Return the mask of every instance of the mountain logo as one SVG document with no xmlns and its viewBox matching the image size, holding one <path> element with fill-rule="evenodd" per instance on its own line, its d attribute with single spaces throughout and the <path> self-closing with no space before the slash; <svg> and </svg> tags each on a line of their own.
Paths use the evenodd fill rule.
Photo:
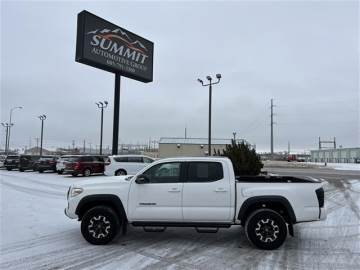
<svg viewBox="0 0 360 270">
<path fill-rule="evenodd" d="M 139 40 L 135 40 L 133 41 L 126 32 L 119 28 L 112 30 L 106 28 L 101 30 L 99 29 L 94 30 L 87 33 L 89 35 L 96 35 L 102 38 L 116 42 L 116 40 L 121 41 L 126 44 L 127 47 L 131 49 L 146 55 L 148 50 L 145 45 L 140 42 Z"/>
</svg>

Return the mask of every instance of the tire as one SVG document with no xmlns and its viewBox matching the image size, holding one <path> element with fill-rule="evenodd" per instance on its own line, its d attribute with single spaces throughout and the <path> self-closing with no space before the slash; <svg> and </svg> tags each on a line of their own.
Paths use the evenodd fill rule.
<svg viewBox="0 0 360 270">
<path fill-rule="evenodd" d="M 125 170 L 121 169 L 120 169 L 115 172 L 115 176 L 126 175 L 127 175 L 127 172 Z"/>
<path fill-rule="evenodd" d="M 45 170 L 40 170 L 42 169 L 38 170 L 39 173 L 43 173 L 44 171 Z"/>
<path fill-rule="evenodd" d="M 90 168 L 86 168 L 85 170 L 84 168 L 83 175 L 85 177 L 87 177 L 91 175 L 91 169 Z"/>
<path fill-rule="evenodd" d="M 78 174 L 76 173 L 72 173 L 73 178 L 74 177 L 77 177 Z"/>
<path fill-rule="evenodd" d="M 287 225 L 284 219 L 280 214 L 273 210 L 265 208 L 257 210 L 250 214 L 246 221 L 245 226 L 245 232 L 248 239 L 252 244 L 261 249 L 270 250 L 276 249 L 280 247 L 284 242 L 287 236 Z"/>
<path fill-rule="evenodd" d="M 8 171 L 11 171 L 13 169 L 11 168 L 7 168 Z"/>
<path fill-rule="evenodd" d="M 62 176 L 63 172 L 62 170 L 58 170 L 57 172 L 60 176 L 61 174 Z"/>
<path fill-rule="evenodd" d="M 24 172 L 24 169 L 19 169 L 20 172 Z"/>
<path fill-rule="evenodd" d="M 113 209 L 109 207 L 105 206 L 97 206 L 92 208 L 85 213 L 82 219 L 81 226 L 81 232 L 84 238 L 90 243 L 96 245 L 103 245 L 108 243 L 114 239 L 117 234 L 119 230 L 120 226 L 119 218 Z"/>
</svg>

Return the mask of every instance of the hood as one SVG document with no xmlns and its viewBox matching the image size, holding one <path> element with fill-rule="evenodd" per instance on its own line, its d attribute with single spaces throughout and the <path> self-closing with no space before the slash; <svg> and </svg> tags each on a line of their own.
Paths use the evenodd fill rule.
<svg viewBox="0 0 360 270">
<path fill-rule="evenodd" d="M 127 175 L 123 176 L 107 176 L 91 177 L 91 179 L 82 180 L 73 184 L 73 186 L 84 187 L 84 186 L 103 185 L 130 184 L 130 179 L 134 176 L 132 175 Z"/>
</svg>

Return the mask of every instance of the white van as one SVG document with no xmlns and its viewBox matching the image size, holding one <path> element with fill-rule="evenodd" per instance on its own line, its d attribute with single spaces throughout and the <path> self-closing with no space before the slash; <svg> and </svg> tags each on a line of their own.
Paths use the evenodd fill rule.
<svg viewBox="0 0 360 270">
<path fill-rule="evenodd" d="M 105 165 L 105 170 L 104 174 L 109 176 L 120 175 L 133 175 L 154 161 L 154 159 L 150 157 L 142 155 L 116 155 L 114 156 L 109 156 L 107 160 L 106 158 Z"/>
</svg>

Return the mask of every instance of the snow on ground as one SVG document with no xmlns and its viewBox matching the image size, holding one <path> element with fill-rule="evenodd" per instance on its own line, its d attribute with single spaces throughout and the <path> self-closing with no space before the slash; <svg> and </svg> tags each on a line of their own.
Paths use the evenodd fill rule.
<svg viewBox="0 0 360 270">
<path fill-rule="evenodd" d="M 76 178 L 48 173 L 40 174 L 32 172 L 0 171 L 1 183 L 1 254 L 0 269 L 110 269 L 247 269 L 251 268 L 264 269 L 360 269 L 360 178 L 348 180 L 341 180 L 337 183 L 326 186 L 326 204 L 329 211 L 328 219 L 321 222 L 299 224 L 295 226 L 295 238 L 289 237 L 284 245 L 280 249 L 273 251 L 258 250 L 249 244 L 241 227 L 235 225 L 230 229 L 222 229 L 216 234 L 196 233 L 193 228 L 170 228 L 162 233 L 145 233 L 142 229 L 130 227 L 127 235 L 120 237 L 107 246 L 94 246 L 89 244 L 82 238 L 78 222 L 67 218 L 62 211 L 67 204 L 65 195 L 69 185 L 84 178 Z"/>
<path fill-rule="evenodd" d="M 360 164 L 352 163 L 328 163 L 327 162 L 326 167 L 331 168 L 338 170 L 347 170 L 360 171 Z M 322 163 L 309 162 L 305 163 L 308 164 L 320 166 L 324 166 L 326 164 Z"/>
</svg>

